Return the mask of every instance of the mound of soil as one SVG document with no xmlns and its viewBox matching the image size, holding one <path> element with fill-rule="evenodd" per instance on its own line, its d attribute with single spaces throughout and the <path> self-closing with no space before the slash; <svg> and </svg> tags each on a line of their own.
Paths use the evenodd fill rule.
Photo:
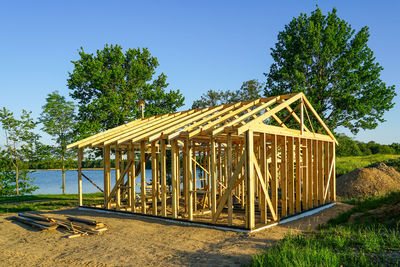
<svg viewBox="0 0 400 267">
<path fill-rule="evenodd" d="M 388 166 L 383 163 L 379 163 L 374 166 L 366 168 L 358 168 L 351 172 L 347 174 L 341 176 L 337 178 L 337 196 L 344 198 L 361 198 L 366 196 L 379 195 L 392 191 L 400 190 L 400 173 L 393 168 Z"/>
</svg>

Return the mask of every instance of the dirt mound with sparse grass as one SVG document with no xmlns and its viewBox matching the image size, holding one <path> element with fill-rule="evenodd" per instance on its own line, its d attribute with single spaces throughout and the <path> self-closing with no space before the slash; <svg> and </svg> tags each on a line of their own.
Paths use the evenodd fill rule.
<svg viewBox="0 0 400 267">
<path fill-rule="evenodd" d="M 390 167 L 383 163 L 378 163 L 366 168 L 358 168 L 347 174 L 341 176 L 337 178 L 337 195 L 342 198 L 361 198 L 376 195 L 381 195 L 393 191 L 400 190 L 400 173 L 395 170 L 394 168 Z"/>
</svg>

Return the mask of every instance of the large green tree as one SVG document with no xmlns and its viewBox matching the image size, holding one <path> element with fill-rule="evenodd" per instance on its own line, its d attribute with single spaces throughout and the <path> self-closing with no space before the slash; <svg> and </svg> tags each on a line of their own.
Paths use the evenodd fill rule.
<svg viewBox="0 0 400 267">
<path fill-rule="evenodd" d="M 356 32 L 349 23 L 338 17 L 336 8 L 325 16 L 318 7 L 311 15 L 303 14 L 293 19 L 278 35 L 278 41 L 271 50 L 271 54 L 274 61 L 266 75 L 267 79 L 265 90 L 265 96 L 277 95 L 303 91 L 317 112 L 333 131 L 340 126 L 347 128 L 356 134 L 360 129 L 374 129 L 379 123 L 384 121 L 383 114 L 394 106 L 393 99 L 396 94 L 394 86 L 387 86 L 380 78 L 382 67 L 377 63 L 372 50 L 366 45 L 370 36 L 368 27 L 364 27 Z"/>
<path fill-rule="evenodd" d="M 258 80 L 254 79 L 243 82 L 242 86 L 238 89 L 233 91 L 229 90 L 224 91 L 220 90 L 209 90 L 200 97 L 200 99 L 194 101 L 192 105 L 192 109 L 198 108 L 202 108 L 216 106 L 223 104 L 236 103 L 241 101 L 252 100 L 260 98 L 262 94 L 263 85 Z"/>
<path fill-rule="evenodd" d="M 0 195 L 9 195 L 30 193 L 37 189 L 32 183 L 33 179 L 28 176 L 29 173 L 24 162 L 29 160 L 34 152 L 36 147 L 39 143 L 39 136 L 35 133 L 33 131 L 36 125 L 36 123 L 31 116 L 31 112 L 23 110 L 20 119 L 15 118 L 13 113 L 8 110 L 4 107 L 0 112 L 0 122 L 5 134 L 5 144 L 6 150 L 2 151 L 0 156 Z"/>
<path fill-rule="evenodd" d="M 166 81 L 167 77 L 163 72 L 155 77 L 156 69 L 159 65 L 157 58 L 152 56 L 147 48 L 128 49 L 124 52 L 120 45 L 106 45 L 103 50 L 97 50 L 96 55 L 87 53 L 82 48 L 79 52 L 80 59 L 73 61 L 74 69 L 69 75 L 68 84 L 72 98 L 78 101 L 78 117 L 77 132 L 80 138 L 120 125 L 141 117 L 141 112 L 138 106 L 138 101 L 142 100 L 146 101 L 145 112 L 145 117 L 165 113 L 173 112 L 183 105 L 184 98 L 179 90 L 165 91 L 168 85 Z"/>
<path fill-rule="evenodd" d="M 67 101 L 65 97 L 60 95 L 58 91 L 54 91 L 48 95 L 46 99 L 46 104 L 42 108 L 42 112 L 40 116 L 39 120 L 43 125 L 42 130 L 52 136 L 54 141 L 58 144 L 56 152 L 61 158 L 62 180 L 62 193 L 65 194 L 65 158 L 71 153 L 67 153 L 66 147 L 68 143 L 72 141 L 73 131 L 75 126 L 74 113 L 75 107 L 72 101 Z"/>
</svg>

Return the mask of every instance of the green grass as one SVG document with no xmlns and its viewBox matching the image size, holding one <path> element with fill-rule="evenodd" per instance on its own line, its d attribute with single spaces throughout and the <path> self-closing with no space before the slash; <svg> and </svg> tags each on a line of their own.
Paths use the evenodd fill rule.
<svg viewBox="0 0 400 267">
<path fill-rule="evenodd" d="M 52 210 L 59 209 L 65 207 L 78 205 L 78 194 L 69 194 L 63 195 L 59 195 L 30 195 L 22 196 L 0 197 L 0 214 L 9 213 L 14 213 L 27 211 L 48 210 Z M 88 194 L 83 194 L 83 204 L 86 205 L 98 203 L 102 203 L 103 199 L 102 193 L 92 193 Z"/>
<path fill-rule="evenodd" d="M 384 196 L 372 197 L 362 200 L 349 200 L 349 202 L 355 205 L 350 211 L 344 213 L 335 219 L 331 220 L 318 231 L 309 232 L 299 235 L 287 235 L 287 236 L 265 252 L 253 256 L 252 266 L 378 266 L 400 266 L 400 255 L 398 252 L 400 249 L 400 210 L 397 212 L 384 212 L 392 204 L 400 202 L 400 191 L 388 194 Z M 382 208 L 383 213 L 370 212 L 378 208 Z M 352 214 L 359 215 L 351 219 Z"/>
<path fill-rule="evenodd" d="M 394 167 L 400 167 L 400 155 L 373 154 L 375 155 L 362 156 L 340 157 L 336 157 L 336 172 L 338 176 L 345 174 L 352 171 L 357 168 L 370 166 L 372 164 L 379 162 L 384 162 L 390 165 L 394 165 Z"/>
</svg>

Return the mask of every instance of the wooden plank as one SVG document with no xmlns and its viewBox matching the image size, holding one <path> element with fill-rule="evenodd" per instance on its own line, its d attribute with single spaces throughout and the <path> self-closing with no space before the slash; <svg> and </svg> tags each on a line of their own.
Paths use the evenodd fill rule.
<svg viewBox="0 0 400 267">
<path fill-rule="evenodd" d="M 330 154 L 332 165 L 331 181 L 331 185 L 330 200 L 331 202 L 335 202 L 336 200 L 336 170 L 335 145 L 334 143 L 329 143 L 331 144 L 330 149 Z"/>
<path fill-rule="evenodd" d="M 309 196 L 308 192 L 309 186 L 308 187 L 309 182 L 308 171 L 308 150 L 307 139 L 303 139 L 301 140 L 302 148 L 302 162 L 303 162 L 301 170 L 302 172 L 302 201 L 303 209 L 306 210 L 308 209 L 308 196 Z"/>
<path fill-rule="evenodd" d="M 329 198 L 329 187 L 330 183 L 329 174 L 330 169 L 329 162 L 329 142 L 324 142 L 324 190 L 323 205 L 324 203 L 325 205 L 327 194 Z"/>
<path fill-rule="evenodd" d="M 129 168 L 127 174 L 128 196 L 128 204 L 131 208 L 132 211 L 132 204 L 131 206 L 132 200 L 132 189 L 131 191 L 132 185 L 132 181 L 131 177 L 132 173 L 131 172 L 132 168 L 133 167 Z M 126 152 L 127 156 L 127 162 L 131 161 L 132 159 L 131 154 L 131 145 L 127 148 Z M 131 165 L 134 166 L 134 164 Z"/>
<path fill-rule="evenodd" d="M 249 129 L 246 133 L 246 149 L 245 147 L 246 155 L 246 190 L 247 200 L 246 205 L 247 223 L 246 227 L 249 229 L 253 229 L 255 226 L 255 219 L 254 196 L 254 159 L 253 131 Z"/>
<path fill-rule="evenodd" d="M 129 151 L 131 155 L 130 158 L 131 161 L 132 159 L 132 164 L 130 170 L 131 188 L 130 187 L 131 195 L 131 204 L 130 202 L 131 210 L 132 212 L 136 212 L 136 170 L 135 157 L 134 148 L 135 147 L 131 146 Z"/>
<path fill-rule="evenodd" d="M 146 158 L 145 154 L 146 146 L 145 141 L 141 141 L 141 155 L 140 159 L 141 169 L 141 204 L 142 210 L 141 210 L 143 214 L 146 214 L 146 177 L 145 173 L 146 163 L 145 157 Z"/>
<path fill-rule="evenodd" d="M 103 149 L 103 160 L 104 180 L 104 208 L 106 209 L 110 209 L 111 207 L 111 203 L 109 203 L 108 204 L 107 199 L 110 193 L 110 168 L 110 146 L 105 146 Z"/>
<path fill-rule="evenodd" d="M 226 169 L 227 167 L 227 178 L 228 186 L 229 188 L 229 182 L 231 181 L 232 177 L 232 141 L 231 134 L 230 132 L 227 136 L 227 148 L 226 152 L 227 164 Z M 228 192 L 228 188 L 225 192 L 227 195 L 228 193 L 228 225 L 233 225 L 233 210 L 232 191 L 232 187 Z"/>
<path fill-rule="evenodd" d="M 177 187 L 178 173 L 178 169 L 177 171 L 179 156 L 178 158 L 178 153 L 177 149 L 178 149 L 176 140 L 172 140 L 172 155 L 171 159 L 172 163 L 171 162 L 172 170 L 171 168 L 172 176 L 172 214 L 173 218 L 177 218 L 178 211 L 177 208 L 177 191 L 178 191 Z"/>
<path fill-rule="evenodd" d="M 83 152 L 83 148 L 79 148 L 78 151 L 78 198 L 79 206 L 81 206 L 83 205 L 82 188 L 82 168 Z"/>
<path fill-rule="evenodd" d="M 294 190 L 295 184 L 294 177 L 295 179 L 294 172 L 294 138 L 292 137 L 288 137 L 287 140 L 288 140 L 287 149 L 287 173 L 288 193 L 288 198 L 289 214 L 293 214 L 295 209 L 295 197 Z"/>
<path fill-rule="evenodd" d="M 116 193 L 116 202 L 117 208 L 120 208 L 121 202 L 120 195 L 121 197 L 120 190 L 119 186 L 117 186 L 117 184 L 118 180 L 119 182 L 120 174 L 120 151 L 118 146 L 116 146 L 115 151 L 115 179 L 116 183 L 115 187 L 117 188 Z"/>
<path fill-rule="evenodd" d="M 282 216 L 287 216 L 287 211 L 288 207 L 287 196 L 288 192 L 287 187 L 288 187 L 287 182 L 287 138 L 286 136 L 282 136 L 281 153 L 281 189 L 282 209 Z"/>
<path fill-rule="evenodd" d="M 308 182 L 308 208 L 312 208 L 313 206 L 313 162 L 313 158 L 312 154 L 313 149 L 312 145 L 313 143 L 311 139 L 307 139 L 307 162 Z"/>
<path fill-rule="evenodd" d="M 318 194 L 319 190 L 318 189 L 318 142 L 317 140 L 313 140 L 313 207 L 318 206 L 318 198 L 319 200 Z"/>
<path fill-rule="evenodd" d="M 193 219 L 193 196 L 192 187 L 193 183 L 192 162 L 191 157 L 192 159 L 192 150 L 190 145 L 190 141 L 189 139 L 185 139 L 186 163 L 186 185 L 185 183 L 186 190 L 186 194 L 185 198 L 187 205 L 187 210 L 188 218 L 191 222 Z"/>
<path fill-rule="evenodd" d="M 156 145 L 156 141 L 153 141 L 151 144 L 151 153 L 152 173 L 152 214 L 156 216 L 157 214 L 157 162 Z"/>
<path fill-rule="evenodd" d="M 322 141 L 318 141 L 318 193 L 319 205 L 322 205 L 323 203 L 324 184 L 324 175 L 323 168 L 324 170 L 323 149 L 323 143 Z"/>
<path fill-rule="evenodd" d="M 165 139 L 161 139 L 161 193 L 162 191 L 161 195 L 162 211 L 162 215 L 163 217 L 167 217 L 167 211 L 166 207 L 167 201 L 167 195 L 166 191 L 167 187 L 166 172 L 166 143 Z"/>
<path fill-rule="evenodd" d="M 264 185 L 266 182 L 267 172 L 266 167 L 267 163 L 266 150 L 266 138 L 264 133 L 261 133 L 260 136 L 259 144 L 260 160 L 260 164 L 261 174 L 264 180 L 263 179 Z M 266 197 L 265 192 L 269 192 L 267 191 L 262 191 L 259 196 L 259 204 L 261 215 L 261 222 L 264 224 L 268 223 L 267 222 L 267 208 Z"/>
<path fill-rule="evenodd" d="M 302 172 L 300 167 L 301 165 L 301 160 L 300 162 L 301 156 L 301 147 L 300 138 L 295 138 L 295 146 L 296 154 L 295 152 L 296 164 L 296 195 L 295 193 L 296 201 L 296 212 L 301 212 L 301 188 Z"/>
<path fill-rule="evenodd" d="M 210 164 L 211 170 L 210 168 L 211 176 L 211 206 L 212 216 L 214 217 L 216 212 L 217 206 L 216 196 L 217 182 L 217 174 L 216 157 L 215 140 L 213 136 L 211 136 L 210 141 Z"/>
<path fill-rule="evenodd" d="M 192 164 L 193 180 L 192 184 L 193 184 L 192 190 L 193 192 L 193 207 L 195 213 L 197 210 L 197 173 L 196 163 L 190 160 L 188 161 Z M 193 148 L 193 154 L 191 157 L 191 159 L 196 159 L 196 152 Z M 193 140 L 192 144 L 192 148 L 195 144 L 195 143 Z"/>
<path fill-rule="evenodd" d="M 272 206 L 274 211 L 278 211 L 278 168 L 277 163 L 278 159 L 277 148 L 278 144 L 277 135 L 271 135 L 271 194 Z"/>
</svg>

